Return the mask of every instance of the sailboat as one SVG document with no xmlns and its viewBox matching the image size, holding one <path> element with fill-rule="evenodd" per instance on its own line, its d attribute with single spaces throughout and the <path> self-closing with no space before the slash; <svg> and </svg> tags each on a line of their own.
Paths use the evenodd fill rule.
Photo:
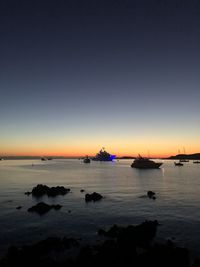
<svg viewBox="0 0 200 267">
<path fill-rule="evenodd" d="M 182 160 L 180 159 L 179 158 L 179 162 L 174 162 L 174 165 L 177 166 L 183 166 Z M 180 156 L 180 150 L 178 150 L 178 156 Z"/>
<path fill-rule="evenodd" d="M 180 162 L 190 162 L 188 161 L 190 160 L 186 159 L 185 148 L 183 149 L 184 151 L 184 158 L 180 159 Z"/>
</svg>

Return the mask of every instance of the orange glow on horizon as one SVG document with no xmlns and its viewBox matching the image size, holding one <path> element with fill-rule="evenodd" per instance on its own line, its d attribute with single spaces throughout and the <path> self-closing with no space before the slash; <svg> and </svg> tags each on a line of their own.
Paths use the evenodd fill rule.
<svg viewBox="0 0 200 267">
<path fill-rule="evenodd" d="M 145 157 L 164 158 L 177 154 L 180 149 L 180 153 L 184 153 L 183 148 L 185 148 L 185 153 L 187 154 L 200 153 L 200 145 L 197 140 L 193 139 L 188 140 L 184 138 L 173 138 L 170 140 L 156 136 L 145 138 L 143 137 L 139 138 L 101 137 L 99 138 L 95 137 L 81 137 L 65 138 L 38 138 L 33 139 L 31 138 L 21 139 L 17 138 L 12 140 L 4 140 L 0 147 L 0 156 L 49 156 L 78 157 L 82 157 L 86 155 L 93 156 L 103 147 L 111 154 L 113 154 L 119 157 L 124 156 L 130 156 L 134 157 L 140 154 Z M 98 144 L 96 143 L 98 138 Z"/>
<path fill-rule="evenodd" d="M 83 157 L 87 155 L 91 157 L 96 155 L 96 153 L 102 148 L 100 148 L 96 150 L 92 149 L 88 150 L 80 151 L 74 149 L 73 151 L 69 150 L 66 152 L 68 150 L 62 151 L 64 150 L 54 150 L 49 149 L 44 151 L 45 150 L 38 150 L 40 149 L 34 150 L 28 150 L 14 151 L 0 152 L 1 157 L 6 156 L 42 156 L 51 156 L 60 157 L 58 156 L 65 157 Z M 118 154 L 116 150 L 112 149 L 105 149 L 111 154 L 113 154 L 117 156 L 117 157 L 121 157 L 126 156 L 135 157 L 139 154 L 140 154 L 145 157 L 160 158 L 167 158 L 171 156 L 176 155 L 179 153 L 175 150 L 170 152 L 171 151 L 165 152 L 164 151 L 161 153 L 157 152 L 157 151 L 149 153 L 146 151 L 141 150 L 136 152 L 137 151 L 118 151 Z M 197 150 L 193 151 L 187 151 L 187 154 L 199 153 L 200 151 L 200 150 Z"/>
</svg>

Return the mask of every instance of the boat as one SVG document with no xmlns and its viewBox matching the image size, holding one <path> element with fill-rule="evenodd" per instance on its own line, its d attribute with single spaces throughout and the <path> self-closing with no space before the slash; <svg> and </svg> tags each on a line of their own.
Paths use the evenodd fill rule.
<svg viewBox="0 0 200 267">
<path fill-rule="evenodd" d="M 182 164 L 180 160 L 179 162 L 174 162 L 174 165 L 177 166 L 183 166 L 183 162 Z"/>
<path fill-rule="evenodd" d="M 189 162 L 189 160 L 187 159 L 180 159 L 180 162 Z"/>
<path fill-rule="evenodd" d="M 185 152 L 185 148 L 183 149 L 184 151 L 183 158 L 179 160 L 181 161 L 178 162 L 189 162 L 189 160 L 185 158 L 187 157 L 187 156 Z"/>
<path fill-rule="evenodd" d="M 90 159 L 88 156 L 86 156 L 83 161 L 85 163 L 90 163 L 91 160 Z"/>
<path fill-rule="evenodd" d="M 150 158 L 141 157 L 143 156 L 139 155 L 138 156 L 133 162 L 131 165 L 132 168 L 145 169 L 157 169 L 164 163 L 158 162 L 160 163 L 154 162 L 155 161 L 148 159 Z"/>
<path fill-rule="evenodd" d="M 41 161 L 46 161 L 48 159 L 44 157 L 43 158 L 42 156 Z"/>
<path fill-rule="evenodd" d="M 192 162 L 195 164 L 199 164 L 200 162 L 200 161 L 197 160 Z"/>
<path fill-rule="evenodd" d="M 112 161 L 114 160 L 116 156 L 114 155 L 109 154 L 105 149 L 106 148 L 102 148 L 96 155 L 96 156 L 92 158 L 92 160 L 97 161 Z"/>
</svg>

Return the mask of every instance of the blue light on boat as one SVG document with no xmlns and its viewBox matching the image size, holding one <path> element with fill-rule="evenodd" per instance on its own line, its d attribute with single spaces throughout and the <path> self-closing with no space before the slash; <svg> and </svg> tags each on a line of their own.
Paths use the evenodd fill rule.
<svg viewBox="0 0 200 267">
<path fill-rule="evenodd" d="M 114 160 L 116 156 L 114 155 L 110 155 L 110 160 L 113 161 Z"/>
</svg>

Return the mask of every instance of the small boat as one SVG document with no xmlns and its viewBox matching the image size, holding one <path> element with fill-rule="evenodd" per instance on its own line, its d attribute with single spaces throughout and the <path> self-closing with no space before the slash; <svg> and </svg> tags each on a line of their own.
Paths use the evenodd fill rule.
<svg viewBox="0 0 200 267">
<path fill-rule="evenodd" d="M 47 161 L 47 158 L 43 157 L 42 156 L 41 161 Z"/>
<path fill-rule="evenodd" d="M 154 162 L 155 161 L 148 159 L 150 158 L 141 157 L 143 156 L 139 155 L 138 156 L 133 162 L 131 165 L 132 168 L 145 169 L 157 169 L 164 163 L 158 162 L 160 163 Z"/>
<path fill-rule="evenodd" d="M 192 162 L 195 164 L 199 164 L 200 162 L 200 161 L 197 160 Z"/>
<path fill-rule="evenodd" d="M 179 162 L 174 162 L 174 165 L 177 166 L 183 166 L 183 162 L 182 164 L 180 160 Z"/>
<path fill-rule="evenodd" d="M 90 159 L 88 156 L 86 156 L 83 161 L 85 163 L 90 163 L 91 160 Z"/>
<path fill-rule="evenodd" d="M 99 152 L 99 154 L 98 152 L 94 158 L 92 158 L 92 160 L 97 161 L 112 161 L 114 160 L 116 156 L 114 155 L 109 154 L 105 149 L 106 148 L 102 148 Z"/>
<path fill-rule="evenodd" d="M 185 152 L 185 148 L 183 148 L 184 152 L 183 156 L 182 154 L 182 159 L 179 160 L 179 162 L 188 162 L 190 161 L 186 158 L 187 156 Z"/>
</svg>

